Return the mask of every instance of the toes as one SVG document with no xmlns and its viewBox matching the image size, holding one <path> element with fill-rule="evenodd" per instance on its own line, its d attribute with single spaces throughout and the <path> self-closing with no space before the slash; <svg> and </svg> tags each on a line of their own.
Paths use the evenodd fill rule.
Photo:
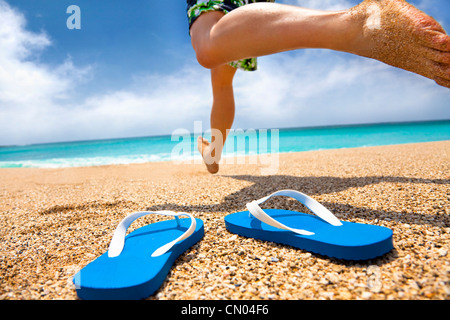
<svg viewBox="0 0 450 320">
<path fill-rule="evenodd" d="M 209 165 L 206 166 L 209 173 L 214 174 L 216 174 L 219 170 L 219 165 L 214 163 L 215 164 Z"/>
<path fill-rule="evenodd" d="M 450 52 L 442 52 L 442 51 L 431 48 L 426 47 L 422 47 L 423 51 L 423 55 L 427 58 L 435 62 L 443 64 L 450 65 Z"/>
<path fill-rule="evenodd" d="M 434 63 L 433 67 L 434 75 L 442 79 L 449 80 L 450 80 L 450 67 L 448 64 L 438 63 Z"/>
<path fill-rule="evenodd" d="M 436 49 L 446 52 L 450 52 L 450 38 L 448 35 L 444 34 L 440 34 L 440 35 L 436 37 Z"/>
<path fill-rule="evenodd" d="M 440 77 L 437 77 L 436 76 L 435 81 L 437 84 L 450 89 L 450 80 L 445 79 Z"/>
<path fill-rule="evenodd" d="M 438 50 L 442 52 L 450 52 L 450 38 L 447 34 L 440 32 L 432 30 L 427 30 L 426 34 L 424 35 L 422 40 L 426 46 Z"/>
<path fill-rule="evenodd" d="M 442 53 L 438 54 L 435 61 L 443 64 L 450 65 L 450 52 L 444 52 L 446 53 Z"/>
</svg>

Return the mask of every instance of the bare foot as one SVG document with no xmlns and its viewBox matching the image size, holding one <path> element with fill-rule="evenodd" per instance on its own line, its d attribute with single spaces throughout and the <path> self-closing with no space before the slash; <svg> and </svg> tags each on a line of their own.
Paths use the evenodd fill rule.
<svg viewBox="0 0 450 320">
<path fill-rule="evenodd" d="M 198 150 L 202 156 L 204 162 L 208 171 L 209 172 L 213 174 L 217 173 L 219 171 L 219 167 L 218 163 L 214 162 L 210 154 L 210 144 L 207 140 L 200 136 L 199 135 L 197 142 L 198 146 Z"/>
<path fill-rule="evenodd" d="M 387 64 L 413 72 L 434 80 L 439 85 L 450 88 L 450 38 L 442 27 L 432 18 L 403 0 L 366 0 L 350 10 L 350 14 L 357 19 L 363 18 L 363 33 L 357 38 L 354 53 L 381 61 Z"/>
</svg>

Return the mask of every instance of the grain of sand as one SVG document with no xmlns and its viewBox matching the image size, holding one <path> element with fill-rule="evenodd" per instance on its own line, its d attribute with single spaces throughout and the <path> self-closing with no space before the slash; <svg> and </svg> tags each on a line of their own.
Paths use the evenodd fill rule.
<svg viewBox="0 0 450 320">
<path fill-rule="evenodd" d="M 206 223 L 204 239 L 178 258 L 162 286 L 150 299 L 425 299 L 448 300 L 450 293 L 449 275 L 450 271 L 449 247 L 450 233 L 449 203 L 450 191 L 449 161 L 450 141 L 430 143 L 308 152 L 280 155 L 278 172 L 274 175 L 261 175 L 261 164 L 222 165 L 218 175 L 208 174 L 202 164 L 150 163 L 146 164 L 56 169 L 0 169 L 0 299 L 77 299 L 71 280 L 76 271 L 107 250 L 112 233 L 120 220 L 134 211 L 149 210 L 172 210 L 189 212 Z M 382 257 L 368 261 L 350 262 L 332 259 L 287 246 L 242 237 L 227 232 L 223 219 L 228 213 L 244 210 L 245 204 L 280 189 L 295 189 L 310 195 L 334 212 L 339 219 L 390 227 L 394 233 L 394 250 Z M 267 202 L 264 206 L 298 210 L 307 210 L 292 200 L 277 197 Z M 135 221 L 130 229 L 161 219 L 151 216 Z"/>
</svg>

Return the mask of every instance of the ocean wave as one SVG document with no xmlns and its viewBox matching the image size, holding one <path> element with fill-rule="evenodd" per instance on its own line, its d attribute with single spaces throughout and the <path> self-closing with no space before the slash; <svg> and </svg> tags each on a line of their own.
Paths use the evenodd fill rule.
<svg viewBox="0 0 450 320">
<path fill-rule="evenodd" d="M 109 165 L 136 164 L 140 163 L 168 161 L 177 160 L 177 157 L 173 157 L 170 153 L 160 153 L 162 154 L 135 155 L 111 157 L 103 157 L 71 158 L 38 159 L 34 160 L 3 161 L 0 161 L 0 168 L 55 168 L 78 167 L 100 166 Z"/>
</svg>

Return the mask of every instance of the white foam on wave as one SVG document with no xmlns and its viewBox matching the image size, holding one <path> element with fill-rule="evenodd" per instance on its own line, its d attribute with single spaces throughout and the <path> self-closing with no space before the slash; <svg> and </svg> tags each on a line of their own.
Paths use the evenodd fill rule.
<svg viewBox="0 0 450 320">
<path fill-rule="evenodd" d="M 0 168 L 55 168 L 78 167 L 98 166 L 109 165 L 135 164 L 140 163 L 152 162 L 169 161 L 173 160 L 170 153 L 164 153 L 160 154 L 129 155 L 126 156 L 108 157 L 98 157 L 76 158 L 59 158 L 39 160 L 30 160 L 8 161 L 0 161 Z"/>
</svg>

